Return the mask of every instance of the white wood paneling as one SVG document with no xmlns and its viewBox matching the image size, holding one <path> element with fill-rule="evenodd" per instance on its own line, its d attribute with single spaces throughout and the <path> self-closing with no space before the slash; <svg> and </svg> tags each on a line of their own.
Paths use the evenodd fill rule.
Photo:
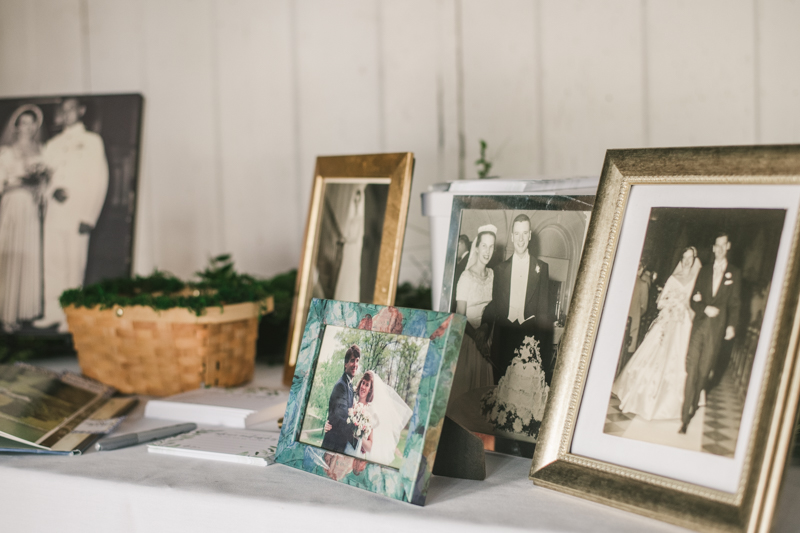
<svg viewBox="0 0 800 533">
<path fill-rule="evenodd" d="M 759 66 L 757 73 L 759 77 L 759 141 L 766 143 L 800 143 L 800 0 L 759 0 L 757 4 L 757 30 L 759 38 L 757 62 Z"/>
<path fill-rule="evenodd" d="M 295 268 L 300 245 L 297 229 L 285 225 L 286 215 L 296 206 L 299 188 L 295 166 L 294 105 L 291 58 L 291 14 L 289 1 L 234 0 L 217 2 L 217 28 L 221 165 L 224 206 L 226 251 L 232 252 L 238 268 L 261 276 Z"/>
<path fill-rule="evenodd" d="M 746 144 L 755 142 L 754 20 L 752 0 L 682 0 L 672 2 L 650 1 L 646 2 L 647 16 L 648 77 L 649 95 L 650 138 L 652 146 L 673 146 Z"/>
<path fill-rule="evenodd" d="M 295 13 L 295 34 L 298 104 L 300 205 L 304 206 L 286 221 L 293 221 L 301 236 L 304 228 L 316 156 L 321 155 L 372 153 L 381 151 L 381 98 L 379 94 L 379 4 L 370 0 L 352 0 L 345 2 L 331 2 L 327 0 L 301 0 L 294 3 Z"/>
<path fill-rule="evenodd" d="M 36 75 L 33 91 L 37 94 L 78 93 L 87 90 L 85 72 L 84 42 L 82 38 L 82 18 L 81 0 L 34 0 L 34 17 L 35 31 L 38 37 L 34 40 Z"/>
<path fill-rule="evenodd" d="M 89 59 L 89 91 L 97 93 L 128 92 L 141 92 L 144 87 L 144 31 L 143 23 L 144 3 L 140 0 L 87 0 Z"/>
<path fill-rule="evenodd" d="M 478 177 L 474 161 L 479 158 L 479 140 L 484 139 L 488 144 L 488 158 L 494 162 L 490 173 L 494 176 L 529 176 L 537 174 L 540 155 L 539 131 L 537 66 L 538 50 L 536 3 L 524 0 L 498 0 L 491 2 L 476 0 L 464 0 L 462 6 L 464 121 L 466 150 L 465 161 L 465 176 L 471 178 Z"/>
<path fill-rule="evenodd" d="M 446 7 L 442 1 L 417 0 L 405 1 L 389 0 L 381 4 L 381 32 L 383 104 L 385 150 L 391 152 L 413 151 L 416 159 L 401 270 L 401 279 L 428 279 L 430 275 L 430 245 L 428 221 L 421 213 L 419 197 L 431 185 L 446 178 L 438 173 L 448 163 L 439 159 L 450 159 L 450 168 L 456 169 L 457 151 L 446 151 L 445 143 L 448 138 L 452 147 L 457 146 L 457 131 L 454 123 L 448 127 L 445 122 L 444 111 L 445 102 L 455 106 L 454 85 L 445 86 L 445 66 L 440 60 L 444 52 L 442 48 L 449 45 L 450 50 L 455 37 L 453 25 L 443 27 L 443 17 Z M 446 64 L 453 67 L 452 61 Z"/>
<path fill-rule="evenodd" d="M 217 101 L 214 89 L 215 72 L 213 7 L 211 1 L 176 0 L 172 1 L 148 0 L 144 10 L 146 117 L 146 171 L 151 191 L 154 233 L 154 262 L 156 267 L 168 270 L 180 276 L 187 276 L 203 266 L 210 255 L 221 252 L 224 248 L 221 235 L 221 199 L 218 194 L 217 169 L 218 148 L 215 122 Z"/>
<path fill-rule="evenodd" d="M 81 38 L 81 17 L 80 0 L 4 0 L 0 5 L 0 90 L 3 95 L 43 95 L 61 93 L 77 93 L 84 91 L 84 75 L 83 44 Z"/>
<path fill-rule="evenodd" d="M 286 224 L 287 212 L 294 221 L 300 190 L 295 162 L 294 107 L 291 56 L 291 9 L 289 0 L 236 0 L 216 2 L 217 24 L 220 138 L 223 207 L 226 251 L 232 252 L 238 269 L 260 275 L 274 274 L 297 266 L 296 259 L 299 255 L 302 235 L 295 226 Z"/>
<path fill-rule="evenodd" d="M 462 0 L 436 0 L 439 6 L 437 20 L 439 27 L 438 37 L 437 72 L 437 114 L 438 134 L 437 145 L 438 157 L 437 182 L 458 180 L 459 158 L 459 125 L 457 116 L 459 103 L 457 96 L 459 90 L 458 63 L 459 55 L 456 50 L 459 46 L 456 24 L 457 13 L 456 4 Z"/>
<path fill-rule="evenodd" d="M 134 92 L 145 93 L 145 81 L 144 2 L 140 0 L 87 0 L 85 24 L 89 31 L 87 38 L 88 50 L 89 90 L 95 93 Z M 139 169 L 133 264 L 133 272 L 145 275 L 151 273 L 156 264 L 154 245 L 155 233 L 151 183 L 147 171 L 149 167 L 147 160 L 150 128 L 145 119 Z M 148 102 L 146 97 L 145 110 L 146 115 Z"/>
<path fill-rule="evenodd" d="M 641 147 L 644 143 L 643 66 L 643 51 L 640 4 L 624 0 L 597 2 L 582 0 L 543 0 L 541 9 L 543 110 L 544 162 L 542 168 L 545 175 L 598 175 L 602 167 L 605 151 L 610 148 Z"/>
<path fill-rule="evenodd" d="M 34 92 L 38 77 L 35 61 L 35 50 L 34 42 L 37 37 L 37 33 L 34 29 L 34 3 L 24 0 L 7 0 L 0 3 L 0 92 L 3 96 L 20 95 Z"/>
<path fill-rule="evenodd" d="M 155 265 L 185 276 L 202 267 L 210 254 L 231 250 L 240 269 L 267 276 L 297 266 L 316 156 L 411 150 L 417 157 L 401 279 L 426 280 L 429 275 L 428 223 L 420 214 L 419 194 L 434 182 L 474 176 L 480 138 L 488 140 L 494 173 L 505 176 L 599 174 L 605 149 L 646 146 L 800 142 L 800 0 L 599 0 L 336 0 L 1 0 L 0 5 L 0 96 L 141 91 L 146 99 L 135 261 L 136 272 L 149 272 Z"/>
</svg>

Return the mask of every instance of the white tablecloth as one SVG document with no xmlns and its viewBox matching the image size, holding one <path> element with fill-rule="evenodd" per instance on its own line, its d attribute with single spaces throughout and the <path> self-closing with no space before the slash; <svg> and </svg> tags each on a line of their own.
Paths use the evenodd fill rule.
<svg viewBox="0 0 800 533">
<path fill-rule="evenodd" d="M 487 480 L 472 481 L 433 476 L 425 508 L 396 501 L 281 465 L 261 467 L 151 454 L 144 445 L 106 452 L 90 451 L 82 456 L 0 456 L 0 530 L 55 533 L 106 531 L 112 532 L 239 531 L 329 532 L 354 531 L 369 533 L 380 531 L 428 532 L 440 533 L 497 530 L 570 532 L 585 531 L 616 533 L 646 531 L 677 532 L 683 529 L 534 486 L 527 478 L 531 460 L 487 453 Z M 775 531 L 800 531 L 800 514 L 792 504 L 800 492 L 800 469 L 793 469 L 788 474 Z M 117 433 L 166 425 L 164 421 L 142 420 L 143 401 L 122 425 Z M 278 384 L 280 370 L 260 368 L 256 380 L 261 384 Z"/>
</svg>

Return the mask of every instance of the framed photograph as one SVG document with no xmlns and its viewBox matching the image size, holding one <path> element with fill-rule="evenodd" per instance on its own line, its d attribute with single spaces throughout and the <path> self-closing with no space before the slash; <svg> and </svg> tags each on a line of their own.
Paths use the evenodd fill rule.
<svg viewBox="0 0 800 533">
<path fill-rule="evenodd" d="M 396 499 L 419 505 L 424 504 L 466 320 L 462 315 L 348 302 L 312 299 L 276 455 L 277 462 Z"/>
<path fill-rule="evenodd" d="M 486 449 L 532 458 L 548 395 L 560 339 L 568 311 L 595 196 L 543 195 L 521 195 L 454 196 L 440 308 L 466 315 L 468 321 L 447 413 L 456 422 L 482 437 Z"/>
<path fill-rule="evenodd" d="M 391 305 L 395 297 L 408 209 L 414 158 L 412 153 L 317 157 L 315 173 L 303 250 L 298 271 L 284 369 L 284 383 L 291 383 L 304 329 L 304 322 L 312 298 Z"/>
<path fill-rule="evenodd" d="M 56 335 L 67 332 L 67 324 L 58 299 L 64 290 L 131 273 L 143 98 L 137 94 L 116 95 L 77 95 L 0 99 L 0 280 L 0 335 Z"/>
<path fill-rule="evenodd" d="M 697 530 L 741 532 L 768 531 L 792 437 L 800 388 L 796 340 L 800 327 L 796 318 L 800 272 L 798 239 L 800 196 L 800 146 L 618 150 L 608 151 L 550 396 L 531 470 L 535 483 Z"/>
</svg>

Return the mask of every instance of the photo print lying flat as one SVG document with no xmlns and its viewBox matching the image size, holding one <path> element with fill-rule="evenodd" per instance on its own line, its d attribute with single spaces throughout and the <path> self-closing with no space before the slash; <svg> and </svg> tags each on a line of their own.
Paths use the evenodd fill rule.
<svg viewBox="0 0 800 533">
<path fill-rule="evenodd" d="M 483 439 L 485 449 L 516 455 L 532 457 L 548 394 L 561 336 L 568 311 L 595 196 L 497 195 L 493 196 L 454 196 L 441 307 L 465 315 L 468 320 L 448 408 L 448 416 Z"/>
</svg>

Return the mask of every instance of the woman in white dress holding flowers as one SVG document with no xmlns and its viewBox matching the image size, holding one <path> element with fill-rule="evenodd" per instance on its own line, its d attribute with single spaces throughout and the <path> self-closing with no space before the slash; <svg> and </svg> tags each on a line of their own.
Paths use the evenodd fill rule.
<svg viewBox="0 0 800 533">
<path fill-rule="evenodd" d="M 382 380 L 379 375 L 370 370 L 366 372 L 356 386 L 356 395 L 353 406 L 348 413 L 348 423 L 352 424 L 357 441 L 355 447 L 349 442 L 343 451 L 347 455 L 386 465 L 390 465 L 396 459 L 396 450 L 402 431 L 408 423 L 413 412 L 397 393 Z M 325 431 L 331 430 L 330 423 L 326 422 Z"/>
<path fill-rule="evenodd" d="M 701 265 L 694 247 L 684 248 L 681 260 L 665 284 L 657 301 L 658 315 L 651 325 L 642 342 L 613 385 L 612 391 L 619 399 L 621 412 L 637 414 L 647 420 L 680 419 L 686 379 L 686 359 L 694 314 L 690 306 L 690 299 Z"/>
<path fill-rule="evenodd" d="M 10 118 L 0 138 L 0 321 L 5 331 L 12 331 L 18 328 L 22 322 L 30 321 L 42 315 L 42 230 L 40 210 L 43 204 L 43 191 L 51 172 L 43 163 L 42 150 L 42 133 L 43 115 L 38 106 L 27 104 L 16 109 Z"/>
<path fill-rule="evenodd" d="M 493 256 L 496 239 L 497 228 L 493 225 L 489 224 L 478 228 L 478 233 L 471 246 L 468 262 L 456 285 L 456 313 L 466 315 L 468 321 L 454 378 L 450 398 L 456 398 L 474 389 L 494 385 L 493 373 L 488 343 L 488 325 L 481 326 L 481 321 L 485 307 L 491 302 L 494 273 L 487 265 Z"/>
</svg>

